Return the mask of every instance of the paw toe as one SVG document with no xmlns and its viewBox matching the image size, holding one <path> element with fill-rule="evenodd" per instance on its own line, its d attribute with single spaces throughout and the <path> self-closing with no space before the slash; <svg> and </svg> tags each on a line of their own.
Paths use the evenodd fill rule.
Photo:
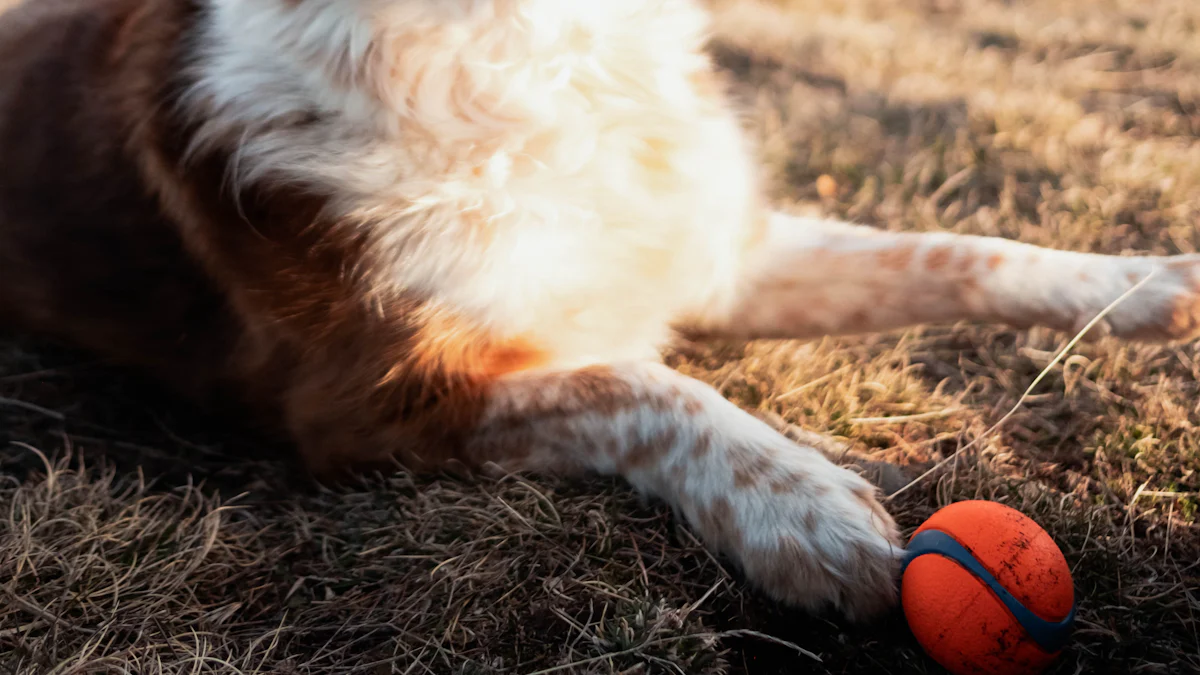
<svg viewBox="0 0 1200 675">
<path fill-rule="evenodd" d="M 746 575 L 772 597 L 786 604 L 814 611 L 832 608 L 850 620 L 859 621 L 877 616 L 895 605 L 898 591 L 897 580 L 902 549 L 894 521 L 877 501 L 875 489 L 855 474 L 846 472 L 842 489 L 832 489 L 826 502 L 795 511 L 796 523 L 782 523 L 775 538 L 754 549 L 742 551 L 740 556 Z"/>
</svg>

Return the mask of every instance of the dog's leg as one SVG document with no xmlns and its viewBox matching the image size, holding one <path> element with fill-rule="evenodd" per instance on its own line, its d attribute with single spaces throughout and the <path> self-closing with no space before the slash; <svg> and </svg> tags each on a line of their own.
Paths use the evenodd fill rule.
<svg viewBox="0 0 1200 675">
<path fill-rule="evenodd" d="M 898 548 L 894 522 L 877 502 L 873 487 L 858 475 L 831 463 L 814 449 L 799 446 L 723 398 L 716 390 L 657 363 L 632 363 L 572 371 L 509 376 L 498 381 L 489 391 L 486 413 L 465 444 L 466 455 L 473 463 L 497 465 L 503 469 L 556 473 L 593 472 L 621 475 L 637 488 L 672 504 L 709 545 L 733 558 L 750 580 L 781 601 L 812 610 L 833 606 L 851 619 L 874 615 L 894 603 Z"/>
<path fill-rule="evenodd" d="M 771 216 L 764 235 L 747 258 L 745 279 L 733 297 L 714 304 L 701 315 L 683 324 L 702 333 L 738 337 L 803 337 L 885 330 L 920 323 L 962 320 L 1001 322 L 1020 327 L 1040 325 L 1067 331 L 1078 330 L 1152 271 L 1155 275 L 1133 295 L 1113 309 L 1099 329 L 1121 337 L 1158 340 L 1191 338 L 1200 334 L 1200 256 L 1152 257 L 1120 257 L 1052 250 L 1003 239 L 938 233 L 893 233 L 846 223 L 778 215 Z"/>
</svg>

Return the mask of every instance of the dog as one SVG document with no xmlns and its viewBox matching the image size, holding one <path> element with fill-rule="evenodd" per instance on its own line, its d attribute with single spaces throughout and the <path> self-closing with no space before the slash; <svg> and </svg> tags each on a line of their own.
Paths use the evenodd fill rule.
<svg viewBox="0 0 1200 675">
<path fill-rule="evenodd" d="M 792 606 L 865 620 L 894 605 L 900 548 L 896 526 L 866 479 L 778 433 L 710 388 L 663 365 L 659 355 L 674 335 L 744 339 L 795 338 L 885 330 L 926 322 L 971 320 L 1076 330 L 1139 283 L 1136 299 L 1114 307 L 1100 326 L 1112 336 L 1153 340 L 1189 339 L 1200 333 L 1200 257 L 1113 257 L 1044 249 L 998 238 L 902 233 L 773 212 L 760 192 L 750 145 L 705 48 L 709 15 L 695 0 L 27 0 L 0 19 L 0 325 L 65 341 L 151 374 L 202 406 L 229 407 L 290 439 L 312 474 L 325 478 L 399 463 L 417 472 L 465 469 L 621 476 L 638 490 L 668 502 L 711 548 L 726 555 L 766 595 Z"/>
</svg>

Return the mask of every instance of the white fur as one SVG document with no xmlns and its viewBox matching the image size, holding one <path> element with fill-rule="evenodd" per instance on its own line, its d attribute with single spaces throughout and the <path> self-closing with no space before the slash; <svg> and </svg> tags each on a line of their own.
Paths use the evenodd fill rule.
<svg viewBox="0 0 1200 675">
<path fill-rule="evenodd" d="M 523 447 L 531 454 L 503 468 L 564 472 L 587 471 L 621 475 L 640 491 L 671 503 L 708 544 L 729 556 L 751 580 L 776 599 L 812 610 L 834 607 L 850 618 L 874 615 L 895 599 L 894 575 L 901 552 L 894 523 L 875 501 L 873 488 L 860 475 L 832 463 L 815 449 L 800 446 L 725 399 L 715 389 L 657 363 L 612 364 L 602 386 L 626 393 L 617 412 L 589 405 L 597 390 L 574 387 L 571 373 L 536 373 L 511 376 L 496 386 L 488 417 L 478 435 L 481 445 Z M 726 529 L 713 527 L 712 515 L 719 504 L 727 505 Z M 542 422 L 534 426 L 513 425 L 511 420 L 529 417 Z M 647 448 L 653 449 L 651 457 L 634 458 Z"/>
<path fill-rule="evenodd" d="M 796 338 L 886 330 L 922 323 L 965 320 L 1047 326 L 1075 333 L 1147 276 L 1151 277 L 1135 294 L 1114 307 L 1099 328 L 1120 337 L 1162 340 L 1190 338 L 1199 326 L 1195 298 L 1200 285 L 1200 256 L 1150 257 L 1111 256 L 1048 249 L 999 238 L 958 235 L 944 232 L 897 233 L 835 221 L 773 214 L 761 244 L 748 256 L 742 293 L 728 304 L 711 304 L 696 322 L 721 334 L 748 337 Z"/>
<path fill-rule="evenodd" d="M 330 193 L 340 214 L 372 232 L 385 277 L 371 280 L 377 292 L 418 290 L 503 337 L 531 337 L 552 355 L 553 365 L 570 365 L 656 355 L 674 318 L 732 289 L 756 187 L 749 157 L 735 117 L 721 102 L 699 95 L 689 78 L 710 68 L 704 53 L 705 15 L 691 0 L 305 0 L 296 8 L 281 0 L 210 0 L 213 18 L 202 43 L 198 82 L 187 103 L 206 123 L 199 142 L 240 138 L 235 180 L 292 180 Z M 296 123 L 315 114 L 318 122 Z"/>
<path fill-rule="evenodd" d="M 231 141 L 237 148 L 231 180 L 297 183 L 330 197 L 331 217 L 371 235 L 364 298 L 415 291 L 500 338 L 526 338 L 551 357 L 545 369 L 504 378 L 489 392 L 490 420 L 472 437 L 477 453 L 523 448 L 532 454 L 509 468 L 618 472 L 638 488 L 671 502 L 712 545 L 725 551 L 774 597 L 809 608 L 831 603 L 856 616 L 877 612 L 895 598 L 896 529 L 861 478 L 773 431 L 702 384 L 653 363 L 674 322 L 687 317 L 716 333 L 783 337 L 889 328 L 927 320 L 974 318 L 1072 325 L 1105 307 L 1150 268 L 1163 270 L 1143 300 L 1111 315 L 1118 333 L 1173 337 L 1197 331 L 1197 260 L 1115 259 L 1048 251 L 1009 242 L 944 235 L 895 235 L 830 222 L 774 217 L 765 241 L 750 249 L 757 185 L 747 149 L 733 112 L 706 85 L 705 14 L 694 0 L 207 0 L 211 17 L 198 43 L 195 85 L 183 105 L 202 124 L 193 152 Z M 572 387 L 570 367 L 631 360 L 601 378 Z M 716 508 L 727 508 L 724 526 L 713 525 Z M 635 461 L 649 447 L 657 448 L 653 462 Z M 589 387 L 607 389 L 606 409 Z"/>
</svg>

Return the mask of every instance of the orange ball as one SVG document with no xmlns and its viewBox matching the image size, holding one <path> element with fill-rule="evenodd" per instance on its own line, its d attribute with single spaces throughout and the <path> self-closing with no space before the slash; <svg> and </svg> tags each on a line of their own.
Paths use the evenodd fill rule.
<svg viewBox="0 0 1200 675">
<path fill-rule="evenodd" d="M 1064 555 L 1046 531 L 1022 513 L 1001 504 L 984 501 L 962 501 L 939 510 L 918 529 L 909 543 L 901 585 L 901 600 L 910 629 L 927 653 L 955 675 L 1026 675 L 1043 671 L 1056 657 L 1069 638 L 1075 614 L 1073 581 Z"/>
</svg>

